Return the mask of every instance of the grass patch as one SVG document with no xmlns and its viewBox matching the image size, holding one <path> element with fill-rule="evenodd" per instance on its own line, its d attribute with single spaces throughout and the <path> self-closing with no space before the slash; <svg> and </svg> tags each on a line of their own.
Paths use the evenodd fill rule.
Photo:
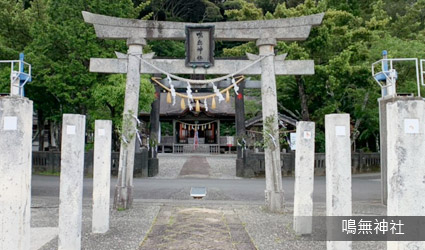
<svg viewBox="0 0 425 250">
<path fill-rule="evenodd" d="M 175 217 L 174 216 L 170 216 L 169 220 L 169 224 L 168 222 L 169 226 L 173 226 L 173 225 L 175 222 Z"/>
<path fill-rule="evenodd" d="M 42 171 L 39 171 L 35 172 L 32 174 L 36 175 L 51 176 L 60 176 L 60 172 L 43 171 Z"/>
</svg>

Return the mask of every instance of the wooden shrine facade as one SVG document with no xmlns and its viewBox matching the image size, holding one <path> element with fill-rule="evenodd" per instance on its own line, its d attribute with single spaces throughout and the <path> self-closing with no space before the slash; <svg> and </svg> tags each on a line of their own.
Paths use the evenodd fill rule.
<svg viewBox="0 0 425 250">
<path fill-rule="evenodd" d="M 221 123 L 235 124 L 235 110 L 234 103 L 223 101 L 217 104 L 215 109 L 212 109 L 212 100 L 208 99 L 205 106 L 205 100 L 200 102 L 200 112 L 196 112 L 196 109 L 190 110 L 188 106 L 183 110 L 179 104 L 173 105 L 167 102 L 167 93 L 161 92 L 159 95 L 159 119 L 160 123 L 168 123 L 172 125 L 172 133 L 161 131 L 161 136 L 158 144 L 160 152 L 179 153 L 220 153 L 220 148 L 223 150 L 228 149 L 227 140 L 227 136 L 220 136 L 220 127 Z M 146 112 L 140 112 L 139 116 L 142 121 L 149 122 L 151 113 Z M 194 96 L 204 95 L 209 93 L 203 92 L 201 93 L 193 93 Z M 233 144 L 232 149 L 235 149 Z"/>
</svg>

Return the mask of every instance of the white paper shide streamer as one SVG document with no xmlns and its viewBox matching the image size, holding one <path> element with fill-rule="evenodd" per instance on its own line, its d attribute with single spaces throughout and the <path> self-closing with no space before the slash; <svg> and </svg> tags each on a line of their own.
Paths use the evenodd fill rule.
<svg viewBox="0 0 425 250">
<path fill-rule="evenodd" d="M 167 78 L 169 82 L 171 95 L 173 100 L 172 105 L 174 106 L 176 102 L 176 93 L 173 83 L 172 85 L 172 80 L 168 74 L 167 77 Z"/>
<path fill-rule="evenodd" d="M 225 100 L 225 99 L 222 94 L 221 92 L 220 94 L 220 90 L 216 87 L 214 83 L 212 83 L 213 87 L 213 90 L 216 95 L 218 98 L 219 103 L 222 103 L 220 102 Z"/>
<path fill-rule="evenodd" d="M 232 77 L 232 83 L 234 90 L 235 94 L 238 95 L 239 86 L 236 84 L 236 80 Z"/>
<path fill-rule="evenodd" d="M 192 90 L 191 91 L 191 86 L 189 82 L 187 82 L 187 88 L 186 92 L 188 99 L 189 100 L 193 101 Z"/>
<path fill-rule="evenodd" d="M 193 106 L 191 102 L 190 98 L 187 99 L 188 103 L 188 106 L 190 111 L 194 110 L 193 109 Z"/>
<path fill-rule="evenodd" d="M 204 102 L 205 111 L 209 111 L 208 110 L 207 97 L 206 99 L 205 97 Z"/>
</svg>

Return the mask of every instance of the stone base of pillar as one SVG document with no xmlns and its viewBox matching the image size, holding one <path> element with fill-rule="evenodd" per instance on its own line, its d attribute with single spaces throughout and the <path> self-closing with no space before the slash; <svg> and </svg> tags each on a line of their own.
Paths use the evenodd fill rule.
<svg viewBox="0 0 425 250">
<path fill-rule="evenodd" d="M 142 158 L 141 167 L 141 171 L 142 177 L 148 177 L 148 150 L 145 148 L 141 150 Z"/>
<path fill-rule="evenodd" d="M 265 190 L 265 199 L 267 208 L 272 212 L 283 212 L 284 210 L 284 192 L 282 191 L 278 192 L 270 190 Z"/>
<path fill-rule="evenodd" d="M 118 184 L 115 188 L 115 193 L 117 193 L 120 195 L 118 196 L 114 196 L 114 205 L 114 209 L 120 210 L 121 209 L 130 209 L 132 206 L 132 191 L 133 187 L 131 186 L 126 187 L 118 186 Z M 131 196 L 131 200 L 127 200 L 126 198 Z"/>
<path fill-rule="evenodd" d="M 253 169 L 245 164 L 243 159 L 236 159 L 236 175 L 237 177 L 250 178 L 255 177 L 255 174 Z"/>
<path fill-rule="evenodd" d="M 141 149 L 139 153 L 136 153 L 135 158 L 135 163 L 134 176 L 143 177 L 148 177 L 148 150 L 144 148 L 142 149 Z"/>
<path fill-rule="evenodd" d="M 243 176 L 244 170 L 244 166 L 243 159 L 236 159 L 236 176 L 239 177 L 245 177 Z"/>
<path fill-rule="evenodd" d="M 148 160 L 148 177 L 153 177 L 157 175 L 158 174 L 159 166 L 159 162 L 158 158 L 151 158 L 149 159 Z"/>
<path fill-rule="evenodd" d="M 294 216 L 294 230 L 297 236 L 298 235 L 311 235 L 312 231 L 312 217 L 308 216 Z"/>
</svg>

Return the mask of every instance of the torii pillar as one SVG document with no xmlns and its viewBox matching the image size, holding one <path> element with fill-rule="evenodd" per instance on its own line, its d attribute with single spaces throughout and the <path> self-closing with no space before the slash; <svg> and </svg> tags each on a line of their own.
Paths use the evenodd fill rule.
<svg viewBox="0 0 425 250">
<path fill-rule="evenodd" d="M 322 21 L 324 13 L 301 17 L 281 19 L 252 21 L 207 23 L 214 26 L 214 41 L 256 41 L 261 55 L 266 57 L 261 60 L 261 67 L 258 63 L 251 65 L 253 60 L 260 58 L 255 55 L 248 55 L 248 60 L 214 60 L 214 65 L 207 68 L 200 67 L 194 68 L 186 67 L 184 59 L 153 59 L 147 55 L 141 56 L 142 45 L 146 44 L 143 39 L 152 40 L 186 40 L 186 26 L 203 26 L 203 24 L 138 20 L 104 16 L 82 11 L 85 21 L 94 25 L 96 34 L 99 38 L 114 39 L 127 39 L 129 47 L 129 54 L 121 58 L 115 59 L 91 58 L 90 63 L 90 71 L 101 73 L 127 73 L 127 82 L 123 126 L 124 137 L 128 142 L 122 142 L 119 171 L 120 177 L 115 201 L 119 203 L 119 207 L 129 208 L 132 199 L 131 193 L 134 159 L 134 148 L 135 136 L 131 136 L 135 128 L 135 119 L 131 119 L 131 115 L 137 115 L 137 104 L 139 93 L 140 73 L 153 74 L 164 73 L 157 70 L 159 68 L 170 74 L 196 74 L 225 75 L 230 74 L 261 75 L 262 81 L 257 88 L 261 88 L 263 102 L 264 137 L 267 142 L 265 162 L 266 166 L 266 203 L 269 209 L 275 213 L 283 210 L 283 195 L 281 175 L 280 156 L 275 75 L 314 75 L 314 62 L 310 60 L 285 60 L 285 55 L 274 56 L 274 47 L 277 41 L 294 41 L 307 39 L 313 26 L 319 25 Z M 135 54 L 141 55 L 138 59 Z"/>
<path fill-rule="evenodd" d="M 140 82 L 140 61 L 138 57 L 142 55 L 143 45 L 147 45 L 145 39 L 141 38 L 130 38 L 127 40 L 128 50 L 128 62 L 126 82 L 126 87 L 124 105 L 122 128 L 122 134 L 120 150 L 119 168 L 117 184 L 115 189 L 114 204 L 114 209 L 125 208 L 130 208 L 132 204 L 133 170 L 134 170 L 135 143 L 136 133 L 139 98 Z"/>
<path fill-rule="evenodd" d="M 272 38 L 267 39 L 261 39 L 257 40 L 256 44 L 259 48 L 259 56 L 267 56 L 261 62 L 261 88 L 262 104 L 263 126 L 263 135 L 265 143 L 265 166 L 266 182 L 265 199 L 267 207 L 273 212 L 278 212 L 283 210 L 284 198 L 282 184 L 280 157 L 279 132 L 278 121 L 277 98 L 274 58 L 274 47 L 276 44 L 276 39 Z"/>
</svg>

